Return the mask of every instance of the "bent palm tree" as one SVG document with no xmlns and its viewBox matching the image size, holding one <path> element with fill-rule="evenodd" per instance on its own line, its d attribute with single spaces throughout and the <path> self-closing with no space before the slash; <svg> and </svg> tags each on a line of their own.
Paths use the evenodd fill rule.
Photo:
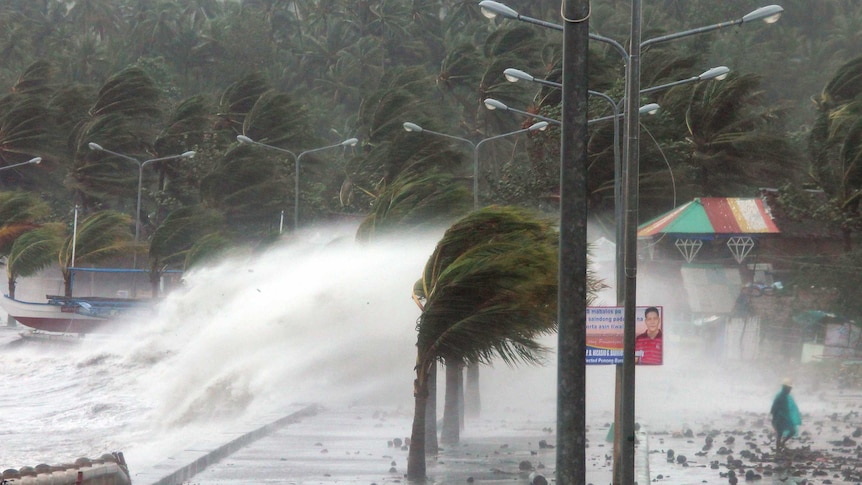
<svg viewBox="0 0 862 485">
<path fill-rule="evenodd" d="M 549 222 L 535 217 L 525 210 L 508 207 L 489 207 L 472 213 L 448 229 L 430 257 L 421 278 L 414 287 L 414 298 L 422 310 L 418 325 L 416 376 L 414 383 L 415 410 L 408 463 L 408 479 L 421 479 L 425 478 L 425 414 L 428 397 L 429 377 L 436 362 L 442 360 L 448 363 L 488 363 L 496 356 L 511 366 L 520 363 L 540 363 L 546 349 L 535 341 L 537 337 L 554 331 L 556 327 L 557 277 L 557 234 Z"/>
<path fill-rule="evenodd" d="M 17 191 L 0 192 L 0 256 L 8 255 L 12 245 L 17 237 L 28 231 L 38 227 L 38 220 L 48 216 L 51 210 L 48 204 L 31 192 Z"/>
<path fill-rule="evenodd" d="M 50 223 L 24 233 L 16 239 L 10 250 L 7 260 L 7 279 L 10 298 L 15 298 L 16 281 L 19 276 L 23 277 L 32 276 L 55 261 L 56 254 L 62 246 L 66 231 L 64 223 Z"/>
<path fill-rule="evenodd" d="M 94 263 L 115 255 L 121 254 L 129 249 L 132 236 L 130 229 L 131 221 L 131 216 L 114 211 L 102 211 L 93 214 L 84 219 L 79 225 L 76 234 L 68 236 L 63 243 L 59 253 L 59 262 L 64 281 L 64 296 L 72 297 L 72 265 L 83 263 Z M 75 261 L 72 260 L 73 249 L 75 254 Z"/>
<path fill-rule="evenodd" d="M 197 205 L 178 209 L 170 213 L 163 223 L 154 232 L 149 249 L 150 271 L 150 280 L 153 297 L 158 296 L 160 279 L 166 269 L 170 266 L 181 266 L 186 262 L 190 251 L 199 242 L 216 233 L 223 227 L 224 217 L 216 211 Z"/>
<path fill-rule="evenodd" d="M 458 184 L 450 174 L 435 171 L 419 174 L 408 171 L 402 173 L 375 198 L 371 211 L 362 222 L 357 231 L 357 240 L 367 240 L 382 233 L 417 229 L 441 226 L 470 211 L 470 193 L 466 188 Z"/>
</svg>

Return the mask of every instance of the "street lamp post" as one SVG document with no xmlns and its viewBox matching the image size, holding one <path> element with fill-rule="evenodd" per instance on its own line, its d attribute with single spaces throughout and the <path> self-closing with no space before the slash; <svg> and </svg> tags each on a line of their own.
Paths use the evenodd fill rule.
<svg viewBox="0 0 862 485">
<path fill-rule="evenodd" d="M 615 439 L 615 447 L 620 446 L 620 460 L 614 459 L 614 477 L 622 483 L 634 483 L 634 413 L 635 379 L 634 355 L 636 295 L 638 199 L 639 156 L 638 147 L 639 114 L 637 108 L 640 86 L 640 53 L 651 45 L 761 20 L 767 23 L 775 23 L 784 9 L 777 5 L 761 7 L 738 19 L 667 35 L 641 42 L 641 0 L 632 0 L 632 12 L 629 51 L 625 50 L 617 41 L 590 33 L 590 39 L 608 43 L 620 53 L 625 63 L 626 93 L 625 162 L 622 175 L 624 188 L 621 198 L 623 218 L 623 240 L 616 243 L 624 246 L 623 260 L 617 259 L 617 273 L 625 276 L 617 290 L 618 306 L 621 300 L 624 307 L 624 353 L 622 366 L 617 366 L 618 392 L 617 402 L 622 404 L 616 416 L 620 422 Z M 500 3 L 490 0 L 482 0 L 479 4 L 483 14 L 490 18 L 500 16 L 566 32 L 563 26 L 523 16 L 514 10 Z M 564 61 L 563 84 L 563 103 L 572 95 L 566 92 L 573 81 L 567 78 L 566 65 Z M 622 263 L 624 270 L 618 269 Z"/>
<path fill-rule="evenodd" d="M 27 161 L 5 166 L 0 167 L 0 171 L 11 169 L 22 166 L 27 165 L 33 164 L 37 164 L 41 163 L 42 159 L 41 157 L 35 157 Z"/>
<path fill-rule="evenodd" d="M 479 206 L 478 188 L 479 170 L 479 150 L 482 144 L 497 139 L 527 132 L 539 131 L 543 131 L 548 127 L 549 121 L 539 121 L 526 128 L 482 139 L 477 142 L 474 142 L 468 139 L 456 136 L 425 129 L 415 123 L 409 122 L 402 123 L 404 128 L 407 132 L 426 133 L 465 142 L 471 145 L 473 153 L 473 209 L 476 210 Z M 555 120 L 550 120 L 552 121 L 560 124 Z"/>
<path fill-rule="evenodd" d="M 237 141 L 243 144 L 255 145 L 281 152 L 289 154 L 294 158 L 295 166 L 295 178 L 294 231 L 299 227 L 299 202 L 300 198 L 299 191 L 300 165 L 302 157 L 308 154 L 333 148 L 341 147 L 354 146 L 358 143 L 358 138 L 349 138 L 339 143 L 322 147 L 306 150 L 297 155 L 290 150 L 256 141 L 245 135 L 237 135 Z"/>
<path fill-rule="evenodd" d="M 142 190 L 142 176 L 144 167 L 154 162 L 188 158 L 192 158 L 196 155 L 194 151 L 187 151 L 181 154 L 145 160 L 141 161 L 133 157 L 106 149 L 94 142 L 90 142 L 88 146 L 91 150 L 104 152 L 133 162 L 137 164 L 139 169 L 138 174 L 137 201 L 136 209 L 135 242 L 139 242 L 141 224 L 140 211 L 141 213 Z"/>
<path fill-rule="evenodd" d="M 626 60 L 626 102 L 625 110 L 627 114 L 625 135 L 626 144 L 625 153 L 626 161 L 623 171 L 623 182 L 622 211 L 624 215 L 623 244 L 624 250 L 622 276 L 622 288 L 617 289 L 618 300 L 622 296 L 624 311 L 624 349 L 623 364 L 617 371 L 621 402 L 619 439 L 616 440 L 619 447 L 620 463 L 614 465 L 614 475 L 620 477 L 621 483 L 634 483 L 635 425 L 635 397 L 636 393 L 635 370 L 636 311 L 637 279 L 637 235 L 639 204 L 639 115 L 637 108 L 640 89 L 640 65 L 642 52 L 651 45 L 743 24 L 751 21 L 762 20 L 769 24 L 777 21 L 783 9 L 775 5 L 760 8 L 736 20 L 715 24 L 655 38 L 641 42 L 642 9 L 640 0 L 632 0 L 632 5 L 629 54 Z"/>
</svg>

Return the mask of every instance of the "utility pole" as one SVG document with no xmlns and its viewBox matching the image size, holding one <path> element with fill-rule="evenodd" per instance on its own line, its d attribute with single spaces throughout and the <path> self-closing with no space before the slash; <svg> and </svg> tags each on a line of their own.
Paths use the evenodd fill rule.
<svg viewBox="0 0 862 485">
<path fill-rule="evenodd" d="M 557 450 L 556 455 L 558 485 L 573 485 L 585 483 L 586 473 L 586 363 L 585 359 L 586 340 L 587 210 L 586 199 L 588 84 L 587 79 L 590 0 L 563 0 L 561 11 L 564 23 L 561 156 L 560 173 L 560 246 L 558 302 Z"/>
</svg>

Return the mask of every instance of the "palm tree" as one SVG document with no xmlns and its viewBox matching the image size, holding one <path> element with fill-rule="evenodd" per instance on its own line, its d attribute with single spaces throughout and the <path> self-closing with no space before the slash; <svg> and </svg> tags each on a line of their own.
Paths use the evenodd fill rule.
<svg viewBox="0 0 862 485">
<path fill-rule="evenodd" d="M 140 68 L 130 67 L 114 75 L 103 84 L 85 119 L 74 130 L 72 146 L 75 159 L 67 178 L 67 184 L 75 191 L 87 207 L 106 203 L 111 196 L 124 196 L 135 194 L 137 174 L 129 161 L 101 152 L 94 152 L 87 147 L 90 142 L 95 142 L 111 150 L 133 156 L 144 154 L 143 159 L 152 157 L 152 141 L 155 137 L 155 123 L 161 113 L 159 102 L 160 92 L 151 77 Z"/>
<path fill-rule="evenodd" d="M 450 366 L 459 363 L 488 363 L 497 356 L 510 365 L 521 363 L 540 363 L 546 349 L 536 342 L 537 337 L 554 331 L 556 327 L 557 275 L 557 233 L 548 221 L 539 219 L 523 209 L 492 206 L 473 212 L 449 228 L 428 261 L 422 276 L 414 287 L 414 298 L 422 310 L 418 325 L 416 376 L 414 383 L 415 406 L 408 466 L 408 479 L 425 479 L 426 408 L 428 397 L 429 376 L 436 362 L 443 360 Z"/>
<path fill-rule="evenodd" d="M 49 205 L 33 193 L 20 191 L 0 193 L 0 255 L 7 256 L 7 271 L 9 295 L 14 299 L 15 289 L 15 283 L 17 276 L 29 276 L 43 267 L 36 260 L 44 256 L 49 262 L 53 260 L 56 250 L 50 250 L 43 255 L 34 255 L 30 250 L 37 245 L 36 240 L 51 232 L 47 229 L 34 236 L 29 236 L 27 242 L 22 242 L 20 247 L 16 248 L 15 244 L 24 236 L 43 227 L 39 222 L 50 214 Z M 13 251 L 16 255 L 12 256 Z"/>
<path fill-rule="evenodd" d="M 862 202 L 862 90 L 859 85 L 862 74 L 862 57 L 857 57 L 839 68 L 823 89 L 819 96 L 813 98 L 818 113 L 810 133 L 808 143 L 810 162 L 808 176 L 815 186 L 826 194 L 827 201 L 791 186 L 785 187 L 780 200 L 790 212 L 805 214 L 827 222 L 841 231 L 844 242 L 844 249 L 849 252 L 852 248 L 852 233 L 862 227 L 862 215 L 860 209 Z"/>
<path fill-rule="evenodd" d="M 83 219 L 78 226 L 76 233 L 67 236 L 60 249 L 59 256 L 59 263 L 64 281 L 64 296 L 72 297 L 72 265 L 92 264 L 128 251 L 132 240 L 132 235 L 130 231 L 131 219 L 130 215 L 108 210 L 95 213 Z M 75 259 L 72 261 L 73 251 Z"/>
<path fill-rule="evenodd" d="M 357 239 L 365 240 L 383 233 L 441 226 L 465 214 L 470 210 L 471 194 L 463 185 L 459 185 L 450 174 L 435 172 L 419 174 L 407 171 L 386 187 L 375 199 L 370 213 L 362 222 L 357 231 Z"/>
<path fill-rule="evenodd" d="M 0 256 L 8 255 L 15 240 L 27 231 L 37 228 L 40 220 L 50 215 L 50 209 L 48 205 L 33 193 L 21 191 L 10 191 L 8 192 L 0 192 Z"/>
<path fill-rule="evenodd" d="M 684 113 L 683 122 L 687 132 L 685 146 L 678 148 L 685 158 L 681 163 L 682 184 L 683 198 L 702 196 L 732 196 L 755 193 L 758 188 L 767 185 L 779 185 L 783 181 L 792 179 L 797 173 L 798 159 L 782 131 L 783 107 L 765 106 L 759 77 L 751 74 L 732 74 L 720 82 L 708 82 L 671 89 L 664 94 L 659 101 L 663 111 L 673 118 L 675 113 Z M 663 157 L 649 157 L 655 165 L 642 168 L 642 174 L 667 170 Z M 646 188 L 643 198 L 654 198 L 657 187 L 653 186 Z"/>
<path fill-rule="evenodd" d="M 209 173 L 202 178 L 200 190 L 204 204 L 224 214 L 230 226 L 249 235 L 256 235 L 269 230 L 268 221 L 274 221 L 282 208 L 288 203 L 286 173 L 288 169 L 284 161 L 287 156 L 260 150 L 248 145 L 238 145 L 229 150 Z"/>
<path fill-rule="evenodd" d="M 171 266 L 178 267 L 184 266 L 189 254 L 199 241 L 213 234 L 219 234 L 224 223 L 224 217 L 216 211 L 198 205 L 184 207 L 171 212 L 162 224 L 156 229 L 150 242 L 149 250 L 150 272 L 150 280 L 153 297 L 158 296 L 160 279 L 166 269 Z M 209 253 L 217 249 L 208 243 Z M 198 252 L 197 260 L 202 259 L 202 254 Z M 212 243 L 212 238 L 206 240 Z"/>
<path fill-rule="evenodd" d="M 16 281 L 19 276 L 24 277 L 31 276 L 55 262 L 56 255 L 62 246 L 66 233 L 66 229 L 64 223 L 49 223 L 25 233 L 15 239 L 7 258 L 7 279 L 10 298 L 15 298 Z"/>
</svg>

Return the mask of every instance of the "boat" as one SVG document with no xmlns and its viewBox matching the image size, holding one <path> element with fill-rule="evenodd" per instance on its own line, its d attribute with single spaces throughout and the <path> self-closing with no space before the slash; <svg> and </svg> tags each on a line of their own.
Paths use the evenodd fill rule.
<svg viewBox="0 0 862 485">
<path fill-rule="evenodd" d="M 46 295 L 46 302 L 35 302 L 19 300 L 4 294 L 0 304 L 12 319 L 34 330 L 59 334 L 85 334 L 112 330 L 113 323 L 134 313 L 151 310 L 155 300 L 128 298 L 129 290 L 119 290 L 114 297 L 93 296 L 70 296 Z M 113 279 L 99 285 L 102 291 L 115 291 L 118 284 L 128 284 L 128 277 L 132 278 L 132 295 L 136 295 L 137 286 L 134 277 L 142 274 L 149 275 L 149 270 L 137 269 L 136 259 L 133 268 L 96 268 L 75 266 L 75 250 L 77 238 L 78 207 L 75 206 L 70 267 L 66 268 L 70 275 L 68 294 L 75 295 L 75 277 L 80 273 L 88 274 L 92 280 L 98 274 L 118 276 L 125 279 L 120 281 Z M 161 274 L 160 286 L 166 285 L 165 276 L 170 275 L 176 277 L 183 272 L 179 270 L 164 270 Z M 91 292 L 97 291 L 91 280 Z"/>
<path fill-rule="evenodd" d="M 11 317 L 24 326 L 40 331 L 56 333 L 81 334 L 110 331 L 112 323 L 123 317 L 147 311 L 151 306 L 150 300 L 141 300 L 118 298 L 90 297 L 67 297 L 47 294 L 45 303 L 21 301 L 4 294 L 0 304 Z"/>
<path fill-rule="evenodd" d="M 0 306 L 13 318 L 22 325 L 37 331 L 59 334 L 86 334 L 112 331 L 120 320 L 149 314 L 157 300 L 150 298 L 130 298 L 127 290 L 119 290 L 116 296 L 74 296 L 46 295 L 45 300 L 40 302 L 15 299 L 6 294 L 0 299 Z M 131 274 L 146 274 L 147 270 L 137 269 L 97 268 L 70 268 L 73 274 L 73 295 L 74 289 L 75 274 L 80 273 L 121 276 Z M 162 274 L 170 280 L 177 280 L 182 272 L 177 270 L 167 270 Z M 103 290 L 111 286 L 102 284 Z"/>
</svg>

